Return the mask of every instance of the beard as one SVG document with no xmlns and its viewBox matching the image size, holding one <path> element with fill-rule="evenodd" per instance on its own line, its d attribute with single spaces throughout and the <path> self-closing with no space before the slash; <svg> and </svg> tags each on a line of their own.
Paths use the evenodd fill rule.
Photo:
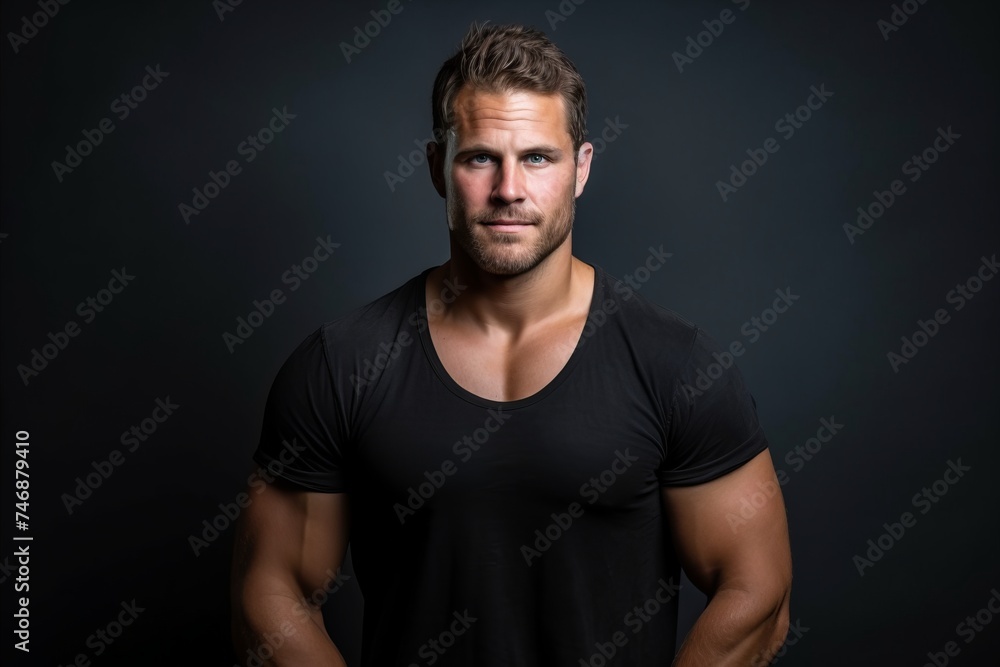
<svg viewBox="0 0 1000 667">
<path fill-rule="evenodd" d="M 463 250 L 482 271 L 495 275 L 513 276 L 522 274 L 536 267 L 567 239 L 572 231 L 575 214 L 575 195 L 571 186 L 562 203 L 547 216 L 538 211 L 512 206 L 489 208 L 470 214 L 464 202 L 452 192 L 447 203 L 448 226 L 452 236 Z M 522 232 L 515 233 L 495 231 L 482 224 L 497 219 L 504 219 L 530 223 L 532 227 Z"/>
</svg>

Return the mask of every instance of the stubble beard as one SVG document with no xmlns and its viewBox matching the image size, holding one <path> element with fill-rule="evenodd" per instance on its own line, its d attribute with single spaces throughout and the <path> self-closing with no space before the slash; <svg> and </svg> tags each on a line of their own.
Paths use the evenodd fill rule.
<svg viewBox="0 0 1000 667">
<path fill-rule="evenodd" d="M 482 271 L 495 275 L 513 276 L 522 274 L 536 267 L 554 251 L 566 241 L 572 231 L 575 215 L 575 196 L 571 187 L 562 205 L 548 216 L 536 211 L 527 212 L 519 208 L 505 206 L 497 208 L 489 208 L 474 214 L 469 214 L 463 201 L 452 193 L 447 202 L 448 225 L 451 235 L 468 256 Z M 531 222 L 535 228 L 516 233 L 495 232 L 481 223 L 499 218 Z"/>
</svg>

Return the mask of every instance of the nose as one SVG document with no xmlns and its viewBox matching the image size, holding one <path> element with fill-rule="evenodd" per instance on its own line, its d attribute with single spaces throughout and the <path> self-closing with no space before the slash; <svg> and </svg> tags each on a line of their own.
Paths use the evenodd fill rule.
<svg viewBox="0 0 1000 667">
<path fill-rule="evenodd" d="M 524 171 L 521 164 L 516 160 L 504 160 L 497 171 L 496 181 L 492 198 L 506 204 L 522 201 L 526 198 Z"/>
</svg>

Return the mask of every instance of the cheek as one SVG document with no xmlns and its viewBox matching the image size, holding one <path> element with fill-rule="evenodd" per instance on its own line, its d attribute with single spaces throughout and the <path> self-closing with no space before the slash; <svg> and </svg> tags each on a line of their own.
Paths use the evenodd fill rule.
<svg viewBox="0 0 1000 667">
<path fill-rule="evenodd" d="M 472 202 L 489 198 L 491 187 L 488 179 L 484 173 L 456 171 L 451 174 L 449 182 L 451 194 L 461 201 Z"/>
<path fill-rule="evenodd" d="M 535 199 L 540 203 L 555 205 L 562 204 L 569 193 L 574 193 L 575 181 L 572 174 L 548 170 L 536 180 L 533 190 Z"/>
</svg>

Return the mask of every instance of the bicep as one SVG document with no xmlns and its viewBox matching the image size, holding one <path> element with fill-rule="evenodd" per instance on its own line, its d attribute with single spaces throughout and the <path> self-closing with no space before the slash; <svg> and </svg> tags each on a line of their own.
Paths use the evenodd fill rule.
<svg viewBox="0 0 1000 667">
<path fill-rule="evenodd" d="M 349 518 L 347 493 L 323 493 L 299 490 L 269 482 L 262 490 L 256 489 L 238 524 L 233 564 L 234 594 L 241 598 L 234 603 L 246 604 L 267 595 L 309 594 L 328 584 L 329 572 L 335 572 L 342 562 L 349 542 Z"/>
<path fill-rule="evenodd" d="M 682 566 L 694 584 L 710 596 L 721 587 L 755 590 L 781 591 L 788 588 L 791 576 L 791 560 L 785 506 L 769 453 L 766 449 L 745 464 L 733 471 L 706 483 L 689 486 L 663 487 L 662 492 L 665 512 Z"/>
</svg>

